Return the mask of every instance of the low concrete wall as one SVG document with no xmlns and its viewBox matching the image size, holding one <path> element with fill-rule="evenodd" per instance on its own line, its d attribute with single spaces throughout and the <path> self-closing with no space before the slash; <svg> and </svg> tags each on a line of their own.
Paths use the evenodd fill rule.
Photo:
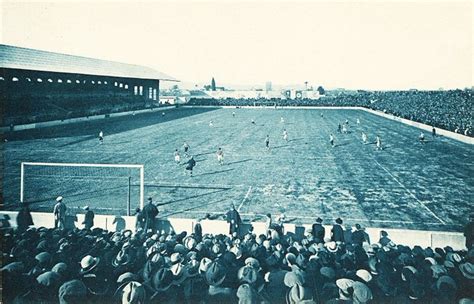
<svg viewBox="0 0 474 304">
<path fill-rule="evenodd" d="M 432 129 L 432 126 L 402 118 L 398 117 L 394 115 L 361 107 L 358 107 L 358 109 L 363 110 L 370 113 L 395 121 L 421 129 L 431 133 Z M 443 129 L 439 128 L 436 128 L 437 134 L 457 140 L 466 143 L 470 144 L 474 144 L 474 138 Z"/>
<path fill-rule="evenodd" d="M 370 237 L 371 242 L 374 243 L 379 240 L 381 230 L 387 231 L 391 239 L 398 244 L 403 244 L 412 247 L 416 245 L 423 247 L 441 247 L 450 246 L 456 250 L 460 250 L 465 249 L 465 238 L 462 233 L 397 229 L 383 229 L 374 227 L 365 229 Z M 136 221 L 134 216 L 118 216 L 96 215 L 94 219 L 94 227 L 99 227 L 111 231 L 130 229 L 134 231 Z M 185 231 L 190 234 L 197 221 L 193 219 L 169 218 L 159 218 L 157 226 L 158 230 L 166 232 L 174 231 L 179 232 Z M 227 234 L 229 231 L 229 226 L 225 221 L 219 220 L 202 220 L 201 223 L 203 233 L 218 234 Z M 52 213 L 41 213 L 33 212 L 32 216 L 36 227 L 45 227 L 50 228 L 54 227 L 54 219 Z M 311 225 L 305 225 L 285 224 L 284 229 L 286 233 L 293 233 L 299 236 L 303 235 L 305 230 L 311 228 Z M 84 214 L 79 214 L 67 217 L 67 226 L 72 227 L 83 228 Z M 265 234 L 265 222 L 254 222 L 252 223 L 244 223 L 243 230 L 247 230 L 252 225 L 256 234 Z M 11 211 L 1 211 L 0 216 L 8 215 L 11 227 L 16 227 L 16 218 L 17 212 Z M 331 225 L 325 225 L 326 231 L 326 237 L 330 237 Z"/>
<path fill-rule="evenodd" d="M 17 131 L 30 129 L 41 128 L 60 125 L 65 125 L 80 122 L 91 121 L 109 118 L 116 117 L 127 116 L 146 113 L 155 112 L 172 109 L 176 106 L 169 106 L 167 107 L 158 107 L 156 108 L 139 110 L 114 113 L 97 115 L 59 120 L 50 121 L 27 124 L 13 126 L 13 131 Z M 0 127 L 0 131 L 6 132 L 10 131 L 10 127 Z"/>
</svg>

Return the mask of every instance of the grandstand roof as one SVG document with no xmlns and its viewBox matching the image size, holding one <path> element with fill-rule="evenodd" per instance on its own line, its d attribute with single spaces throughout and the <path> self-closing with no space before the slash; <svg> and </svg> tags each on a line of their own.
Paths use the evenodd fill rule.
<svg viewBox="0 0 474 304">
<path fill-rule="evenodd" d="M 90 75 L 110 76 L 130 78 L 147 79 L 155 79 L 171 81 L 178 81 L 177 79 L 148 67 L 111 61 L 51 52 L 8 45 L 0 44 L 0 68 L 5 68 L 29 70 L 64 73 L 72 73 Z"/>
</svg>

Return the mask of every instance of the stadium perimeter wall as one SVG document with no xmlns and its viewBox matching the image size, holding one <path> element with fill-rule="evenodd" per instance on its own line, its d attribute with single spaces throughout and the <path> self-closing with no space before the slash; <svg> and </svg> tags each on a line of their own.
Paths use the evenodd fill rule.
<svg viewBox="0 0 474 304">
<path fill-rule="evenodd" d="M 432 248 L 450 246 L 456 250 L 460 250 L 465 249 L 465 238 L 462 233 L 398 229 L 365 228 L 368 234 L 372 243 L 379 241 L 380 231 L 384 230 L 388 232 L 390 238 L 397 244 L 403 244 L 411 247 L 418 245 L 424 248 L 428 246 Z M 98 227 L 110 231 L 115 231 L 129 229 L 134 231 L 136 219 L 132 216 L 122 216 L 96 215 L 94 219 L 94 227 Z M 169 218 L 159 218 L 157 226 L 158 230 L 168 232 L 173 230 L 178 233 L 185 231 L 189 234 L 192 230 L 197 221 L 193 219 Z M 228 233 L 229 226 L 225 221 L 219 220 L 202 220 L 201 222 L 203 233 L 218 234 L 224 234 Z M 45 213 L 33 212 L 32 217 L 36 227 L 54 228 L 54 219 L 52 213 Z M 285 224 L 283 229 L 286 233 L 291 232 L 298 236 L 302 236 L 307 228 L 311 228 L 310 224 L 305 225 Z M 254 222 L 252 223 L 244 223 L 242 230 L 246 231 L 251 224 L 254 228 L 254 233 L 259 234 L 265 233 L 265 222 Z M 16 227 L 16 220 L 17 212 L 13 211 L 1 211 L 0 215 L 4 217 L 8 216 L 11 227 Z M 73 223 L 72 227 L 83 228 L 84 214 L 79 214 L 69 217 Z M 326 237 L 330 237 L 331 226 L 325 224 L 326 230 Z"/>
<path fill-rule="evenodd" d="M 17 131 L 31 129 L 41 128 L 61 125 L 65 125 L 73 123 L 98 120 L 115 117 L 127 116 L 146 113 L 161 111 L 165 110 L 174 109 L 176 106 L 170 106 L 166 107 L 159 107 L 148 109 L 139 110 L 114 113 L 97 115 L 59 120 L 18 125 L 13 125 L 13 131 Z M 0 127 L 0 131 L 4 132 L 11 131 L 10 127 Z"/>
</svg>

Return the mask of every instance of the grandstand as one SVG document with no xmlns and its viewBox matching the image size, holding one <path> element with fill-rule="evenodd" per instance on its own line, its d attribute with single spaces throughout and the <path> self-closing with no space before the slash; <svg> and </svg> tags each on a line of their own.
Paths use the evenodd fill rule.
<svg viewBox="0 0 474 304">
<path fill-rule="evenodd" d="M 2 111 L 0 127 L 14 128 L 18 125 L 104 114 L 153 108 L 159 106 L 159 91 L 160 81 L 176 81 L 176 79 L 148 67 L 44 51 L 0 44 L 0 90 L 2 94 L 0 107 Z"/>
</svg>

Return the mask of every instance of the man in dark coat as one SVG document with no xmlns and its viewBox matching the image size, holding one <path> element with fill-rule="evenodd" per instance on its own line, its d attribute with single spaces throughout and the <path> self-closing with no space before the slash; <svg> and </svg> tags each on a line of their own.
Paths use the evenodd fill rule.
<svg viewBox="0 0 474 304">
<path fill-rule="evenodd" d="M 156 219 L 155 219 L 159 212 L 157 207 L 153 204 L 152 199 L 150 196 L 148 199 L 148 204 L 143 208 L 143 212 L 142 212 L 145 223 L 144 231 L 147 232 L 151 229 L 152 233 L 154 233 L 156 228 Z"/>
<path fill-rule="evenodd" d="M 335 222 L 336 222 L 333 226 L 331 232 L 332 230 L 332 236 L 331 240 L 337 242 L 344 242 L 344 231 L 341 225 L 342 225 L 343 222 L 341 218 L 337 218 Z"/>
<path fill-rule="evenodd" d="M 229 233 L 232 234 L 235 232 L 237 233 L 239 232 L 239 228 L 241 224 L 241 218 L 239 212 L 235 209 L 235 205 L 233 204 L 231 204 L 231 209 L 227 212 L 226 216 L 226 220 L 230 225 Z"/>
<path fill-rule="evenodd" d="M 22 232 L 27 230 L 29 226 L 30 226 L 34 225 L 30 211 L 28 203 L 22 203 L 22 206 L 20 211 L 18 212 L 17 217 L 17 228 L 19 232 Z"/>
<path fill-rule="evenodd" d="M 315 222 L 312 226 L 312 232 L 314 239 L 314 240 L 316 243 L 320 243 L 324 242 L 325 233 L 325 229 L 323 225 L 322 224 L 323 221 L 319 216 L 316 220 L 316 224 Z"/>
<path fill-rule="evenodd" d="M 365 234 L 360 224 L 356 224 L 355 226 L 356 230 L 353 232 L 352 237 L 352 241 L 354 245 L 357 245 L 362 246 L 364 241 L 365 241 Z"/>
<path fill-rule="evenodd" d="M 85 229 L 91 229 L 94 225 L 94 212 L 90 210 L 89 206 L 85 206 L 83 209 L 86 211 L 83 223 Z"/>
</svg>

